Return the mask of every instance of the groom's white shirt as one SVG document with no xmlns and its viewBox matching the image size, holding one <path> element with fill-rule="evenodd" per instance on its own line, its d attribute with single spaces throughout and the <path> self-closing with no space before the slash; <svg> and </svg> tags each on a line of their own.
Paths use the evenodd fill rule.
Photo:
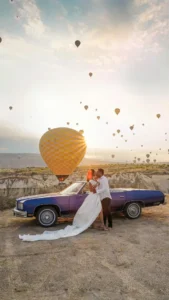
<svg viewBox="0 0 169 300">
<path fill-rule="evenodd" d="M 111 200 L 111 196 L 109 186 L 108 179 L 104 176 L 103 176 L 97 180 L 100 184 L 99 185 L 96 189 L 97 194 L 99 194 L 100 198 L 101 201 L 106 198 L 110 198 Z"/>
</svg>

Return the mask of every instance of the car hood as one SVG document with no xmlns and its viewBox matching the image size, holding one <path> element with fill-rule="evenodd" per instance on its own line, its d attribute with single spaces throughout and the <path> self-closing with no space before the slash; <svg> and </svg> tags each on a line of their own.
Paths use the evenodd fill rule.
<svg viewBox="0 0 169 300">
<path fill-rule="evenodd" d="M 37 199 L 46 198 L 56 197 L 59 196 L 59 197 L 62 196 L 64 196 L 59 193 L 58 191 L 57 193 L 41 194 L 36 195 L 28 196 L 21 197 L 16 199 L 18 201 L 24 201 Z"/>
</svg>

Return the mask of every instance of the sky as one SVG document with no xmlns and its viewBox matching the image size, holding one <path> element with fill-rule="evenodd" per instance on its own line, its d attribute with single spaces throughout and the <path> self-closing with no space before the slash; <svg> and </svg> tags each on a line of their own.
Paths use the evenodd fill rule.
<svg viewBox="0 0 169 300">
<path fill-rule="evenodd" d="M 169 145 L 169 25 L 169 0 L 47 0 L 0 0 L 0 36 L 2 40 L 0 47 L 0 153 L 39 153 L 38 143 L 41 136 L 50 128 L 67 127 L 67 122 L 71 122 L 69 127 L 78 130 L 83 129 L 88 148 L 87 156 L 96 156 L 99 150 L 104 157 L 109 150 L 117 156 L 122 154 L 125 160 L 132 157 L 131 152 L 143 157 L 149 151 L 158 156 L 160 161 L 167 161 L 169 157 L 168 153 Z M 114 112 L 115 108 L 121 108 L 118 117 Z M 81 44 L 78 48 L 74 45 L 76 40 L 80 40 Z M 128 128 L 134 124 L 133 132 Z M 86 104 L 89 107 L 87 111 L 83 108 Z M 157 113 L 161 114 L 160 118 L 155 117 Z M 92 77 L 88 76 L 90 72 L 94 73 Z M 117 129 L 121 129 L 121 133 L 117 134 Z M 116 132 L 115 138 L 111 135 Z M 96 120 L 99 115 L 101 120 Z M 10 105 L 13 109 L 9 110 Z"/>
</svg>

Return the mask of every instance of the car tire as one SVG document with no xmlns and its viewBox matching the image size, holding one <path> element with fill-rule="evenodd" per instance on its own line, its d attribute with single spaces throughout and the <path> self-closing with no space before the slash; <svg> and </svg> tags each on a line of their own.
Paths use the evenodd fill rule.
<svg viewBox="0 0 169 300">
<path fill-rule="evenodd" d="M 127 204 L 125 208 L 125 211 L 124 212 L 126 217 L 130 219 L 136 219 L 140 217 L 142 211 L 142 207 L 141 207 L 140 203 L 134 202 Z"/>
<path fill-rule="evenodd" d="M 48 206 L 44 206 L 40 208 L 39 209 L 37 212 L 36 216 L 37 224 L 41 225 L 43 227 L 50 227 L 52 226 L 57 222 L 58 216 L 57 212 L 54 207 Z"/>
</svg>

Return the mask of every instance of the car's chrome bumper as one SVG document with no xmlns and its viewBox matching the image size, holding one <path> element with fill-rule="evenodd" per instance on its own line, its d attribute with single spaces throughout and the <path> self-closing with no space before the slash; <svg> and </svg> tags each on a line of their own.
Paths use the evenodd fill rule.
<svg viewBox="0 0 169 300">
<path fill-rule="evenodd" d="M 26 219 L 27 215 L 27 213 L 28 212 L 24 211 L 17 210 L 15 207 L 13 211 L 14 216 L 19 217 L 25 217 Z"/>
</svg>

